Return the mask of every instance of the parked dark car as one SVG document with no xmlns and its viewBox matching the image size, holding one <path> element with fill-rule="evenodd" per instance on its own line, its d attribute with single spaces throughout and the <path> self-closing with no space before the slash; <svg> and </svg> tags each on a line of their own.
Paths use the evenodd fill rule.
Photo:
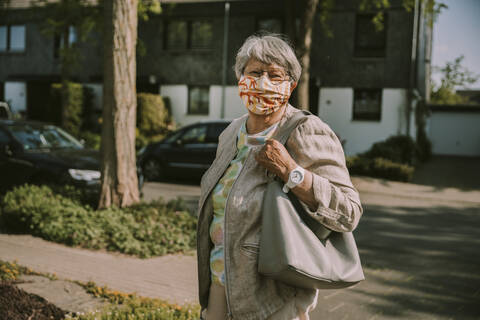
<svg viewBox="0 0 480 320">
<path fill-rule="evenodd" d="M 199 177 L 206 171 L 214 160 L 218 143 L 218 138 L 220 134 L 228 125 L 229 121 L 211 121 L 201 122 L 186 126 L 170 134 L 159 142 L 150 144 L 139 151 L 138 162 L 141 167 L 146 180 L 150 181 L 159 179 L 166 176 L 177 175 Z"/>
<path fill-rule="evenodd" d="M 85 148 L 82 143 L 60 128 L 55 126 L 39 122 L 16 120 L 0 120 L 0 189 L 5 190 L 13 186 L 26 183 L 41 184 L 51 183 L 58 184 L 71 184 L 89 191 L 95 192 L 99 191 L 100 181 L 100 172 L 101 164 L 99 151 Z M 139 175 L 139 188 L 143 183 L 143 177 L 140 167 L 137 171 Z"/>
</svg>

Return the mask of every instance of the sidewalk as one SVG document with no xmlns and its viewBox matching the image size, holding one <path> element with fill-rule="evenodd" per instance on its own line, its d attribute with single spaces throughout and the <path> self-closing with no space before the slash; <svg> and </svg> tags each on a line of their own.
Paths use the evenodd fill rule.
<svg viewBox="0 0 480 320">
<path fill-rule="evenodd" d="M 367 280 L 352 288 L 345 290 L 321 290 L 318 306 L 311 315 L 311 320 L 362 319 L 468 319 L 480 316 L 473 308 L 480 293 L 480 275 L 475 271 L 480 262 L 478 255 L 479 240 L 477 234 L 480 209 L 480 190 L 463 191 L 452 188 L 437 189 L 427 186 L 394 182 L 362 177 L 353 177 L 353 182 L 360 192 L 365 211 L 362 222 L 356 232 L 357 241 L 361 254 Z M 27 235 L 14 235 L 0 234 L 0 259 L 7 261 L 17 260 L 20 264 L 39 272 L 54 273 L 61 279 L 87 281 L 91 280 L 102 286 L 128 293 L 135 292 L 142 296 L 160 298 L 176 303 L 197 302 L 197 279 L 196 260 L 195 256 L 171 255 L 147 259 L 141 259 L 123 255 L 69 247 L 49 242 Z M 199 188 L 195 186 L 182 187 L 182 195 L 193 201 L 199 194 Z M 155 191 L 149 195 L 163 194 L 163 189 L 173 190 L 169 184 L 153 184 L 149 187 Z"/>
</svg>

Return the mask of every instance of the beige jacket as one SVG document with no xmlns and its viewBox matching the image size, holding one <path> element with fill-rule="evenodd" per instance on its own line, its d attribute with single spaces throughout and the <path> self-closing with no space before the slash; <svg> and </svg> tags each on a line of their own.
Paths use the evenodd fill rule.
<svg viewBox="0 0 480 320">
<path fill-rule="evenodd" d="M 304 311 L 316 303 L 316 291 L 299 289 L 281 283 L 260 275 L 257 271 L 262 202 L 268 179 L 265 169 L 258 165 L 253 155 L 262 147 L 254 147 L 249 153 L 241 171 L 231 189 L 226 203 L 224 235 L 225 265 L 227 304 L 231 318 L 245 320 L 266 319 L 290 300 L 295 298 L 297 307 Z M 310 116 L 292 132 L 286 144 L 287 149 L 293 158 L 299 165 L 313 173 L 313 186 L 315 198 L 320 204 L 314 213 L 304 204 L 305 209 L 316 219 L 332 230 L 343 232 L 354 230 L 362 214 L 362 209 L 358 193 L 352 184 L 346 167 L 344 154 L 340 143 L 334 132 L 316 116 Z M 233 121 L 220 136 L 216 157 L 210 168 L 202 177 L 198 216 L 197 245 L 199 292 L 200 303 L 203 309 L 207 307 L 210 282 L 209 256 L 212 245 L 209 236 L 209 228 L 213 215 L 211 192 L 236 154 L 236 136 L 247 115 Z M 278 132 L 297 109 L 289 105 L 279 125 Z"/>
</svg>

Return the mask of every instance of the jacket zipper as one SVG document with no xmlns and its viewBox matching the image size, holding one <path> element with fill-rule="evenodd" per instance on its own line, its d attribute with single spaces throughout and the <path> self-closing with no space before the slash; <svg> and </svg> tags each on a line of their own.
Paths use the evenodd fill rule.
<svg viewBox="0 0 480 320">
<path fill-rule="evenodd" d="M 231 312 L 229 296 L 228 284 L 229 280 L 228 281 L 227 262 L 227 247 L 228 249 L 227 240 L 227 222 L 226 224 L 227 216 L 227 210 L 231 193 L 235 186 L 238 180 L 246 165 L 252 149 L 250 149 L 246 157 L 244 164 L 241 169 L 230 190 L 227 196 L 227 199 L 225 204 L 224 227 L 224 256 L 225 286 L 225 290 L 227 306 L 227 314 L 228 312 L 227 319 L 230 320 L 234 318 Z"/>
</svg>

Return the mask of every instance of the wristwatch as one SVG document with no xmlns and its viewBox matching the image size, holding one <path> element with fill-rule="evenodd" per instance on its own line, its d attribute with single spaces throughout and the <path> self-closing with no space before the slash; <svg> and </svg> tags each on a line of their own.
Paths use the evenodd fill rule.
<svg viewBox="0 0 480 320">
<path fill-rule="evenodd" d="M 288 193 L 290 189 L 291 189 L 302 183 L 304 179 L 305 174 L 305 170 L 302 167 L 298 166 L 296 168 L 292 170 L 289 174 L 288 182 L 284 184 L 283 188 L 283 192 Z"/>
</svg>

